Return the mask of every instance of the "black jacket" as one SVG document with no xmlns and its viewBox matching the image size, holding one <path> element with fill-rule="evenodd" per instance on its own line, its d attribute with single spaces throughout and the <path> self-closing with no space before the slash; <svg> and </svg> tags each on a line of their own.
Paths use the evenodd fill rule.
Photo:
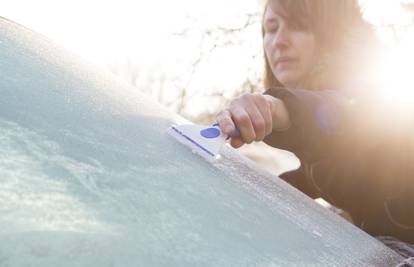
<svg viewBox="0 0 414 267">
<path fill-rule="evenodd" d="M 348 211 L 358 226 L 372 235 L 389 235 L 414 244 L 414 118 L 406 120 L 391 110 L 372 95 L 359 92 L 329 91 L 314 91 L 295 89 L 273 88 L 265 93 L 283 99 L 289 112 L 292 125 L 287 131 L 273 133 L 265 139 L 266 144 L 294 152 L 301 161 L 300 169 L 283 174 L 282 178 L 311 197 L 322 197 L 334 205 Z"/>
</svg>

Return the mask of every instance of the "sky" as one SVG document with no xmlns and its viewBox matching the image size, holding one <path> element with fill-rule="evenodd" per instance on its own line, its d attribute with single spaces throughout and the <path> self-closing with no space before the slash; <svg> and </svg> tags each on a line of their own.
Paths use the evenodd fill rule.
<svg viewBox="0 0 414 267">
<path fill-rule="evenodd" d="M 106 0 L 74 0 L 68 1 L 46 0 L 0 0 L 2 8 L 0 15 L 15 21 L 45 35 L 89 61 L 107 68 L 132 83 L 140 90 L 152 95 L 155 99 L 190 118 L 199 118 L 200 114 L 214 114 L 223 103 L 246 89 L 246 84 L 256 84 L 260 82 L 263 63 L 261 51 L 260 22 L 261 0 L 211 0 L 207 1 L 195 0 L 153 0 L 149 1 L 129 0 L 110 1 Z M 398 5 L 399 0 L 362 0 L 366 18 L 378 25 L 399 24 L 398 30 L 400 42 L 395 45 L 393 33 L 384 26 L 378 33 L 386 43 L 395 47 L 384 71 L 388 80 L 383 82 L 394 85 L 397 80 L 399 88 L 404 88 L 406 94 L 411 94 L 414 81 L 410 71 L 413 67 L 408 61 L 414 62 L 414 53 L 410 47 L 414 47 L 414 32 L 406 29 L 404 25 L 410 25 L 411 20 Z M 386 90 L 387 94 L 396 95 L 401 93 L 395 90 Z M 248 27 L 244 26 L 250 15 L 252 19 Z M 236 31 L 230 33 L 225 31 L 231 29 Z M 176 101 L 184 97 L 184 102 Z M 244 28 L 241 32 L 234 29 Z"/>
<path fill-rule="evenodd" d="M 258 23 L 230 40 L 237 44 L 231 46 L 221 45 L 215 46 L 216 35 L 213 31 L 219 27 L 232 29 L 243 26 L 247 18 L 246 14 L 258 13 L 261 8 L 257 0 L 213 0 L 205 1 L 183 0 L 170 1 L 164 0 L 138 1 L 126 0 L 115 1 L 79 0 L 66 1 L 44 0 L 31 1 L 25 0 L 0 0 L 2 8 L 1 15 L 24 25 L 47 36 L 90 61 L 109 68 L 134 84 L 142 90 L 155 96 L 161 102 L 172 105 L 182 92 L 182 88 L 186 88 L 187 98 L 192 98 L 186 105 L 187 113 L 197 114 L 210 107 L 217 108 L 214 104 L 208 106 L 199 104 L 205 94 L 213 94 L 217 91 L 231 92 L 236 91 L 245 76 L 251 76 L 256 80 L 261 70 L 261 56 L 252 64 L 252 58 L 260 52 L 260 29 Z M 210 98 L 210 103 L 221 102 Z M 255 70 L 254 74 L 248 73 L 251 69 Z M 214 33 L 207 36 L 207 30 Z M 201 56 L 202 61 L 197 63 Z"/>
</svg>

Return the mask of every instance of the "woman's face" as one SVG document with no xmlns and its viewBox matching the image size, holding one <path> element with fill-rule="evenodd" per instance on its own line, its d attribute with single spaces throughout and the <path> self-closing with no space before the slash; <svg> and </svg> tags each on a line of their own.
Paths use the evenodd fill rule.
<svg viewBox="0 0 414 267">
<path fill-rule="evenodd" d="M 295 87 L 309 72 L 315 60 L 315 36 L 303 26 L 296 25 L 290 22 L 285 12 L 280 8 L 276 2 L 269 0 L 264 17 L 264 49 L 265 55 L 269 63 L 271 69 L 277 80 L 287 87 Z"/>
</svg>

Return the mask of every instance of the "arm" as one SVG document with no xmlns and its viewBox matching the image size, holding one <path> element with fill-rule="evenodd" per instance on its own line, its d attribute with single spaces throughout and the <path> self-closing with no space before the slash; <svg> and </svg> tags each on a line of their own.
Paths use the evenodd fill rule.
<svg viewBox="0 0 414 267">
<path fill-rule="evenodd" d="M 327 150 L 335 144 L 335 139 L 344 137 L 349 130 L 358 128 L 357 125 L 350 126 L 356 122 L 354 118 L 358 116 L 359 107 L 355 100 L 348 97 L 345 93 L 336 91 L 314 91 L 295 89 L 274 88 L 269 90 L 265 93 L 281 100 L 284 104 L 289 115 L 290 121 L 290 127 L 283 131 L 274 131 L 265 137 L 263 141 L 272 146 L 292 151 L 300 157 L 309 161 L 314 161 L 318 157 L 327 153 Z"/>
<path fill-rule="evenodd" d="M 234 147 L 238 147 L 245 143 L 263 140 L 271 146 L 289 150 L 300 156 L 311 157 L 318 153 L 329 143 L 333 136 L 340 134 L 344 119 L 356 108 L 349 108 L 349 99 L 342 94 L 332 91 L 311 91 L 296 89 L 277 88 L 268 90 L 264 95 L 258 94 L 251 94 L 245 95 L 232 101 L 229 108 L 218 114 L 217 120 L 224 133 L 231 134 L 237 126 L 241 133 L 241 138 L 233 138 L 231 143 Z"/>
</svg>

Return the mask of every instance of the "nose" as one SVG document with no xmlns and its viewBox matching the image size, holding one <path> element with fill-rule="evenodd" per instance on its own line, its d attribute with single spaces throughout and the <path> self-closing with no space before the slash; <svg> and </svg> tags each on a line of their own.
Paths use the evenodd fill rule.
<svg viewBox="0 0 414 267">
<path fill-rule="evenodd" d="M 278 48 L 285 48 L 289 46 L 290 44 L 290 35 L 289 30 L 285 27 L 279 27 L 279 28 L 275 37 L 275 46 Z"/>
</svg>

